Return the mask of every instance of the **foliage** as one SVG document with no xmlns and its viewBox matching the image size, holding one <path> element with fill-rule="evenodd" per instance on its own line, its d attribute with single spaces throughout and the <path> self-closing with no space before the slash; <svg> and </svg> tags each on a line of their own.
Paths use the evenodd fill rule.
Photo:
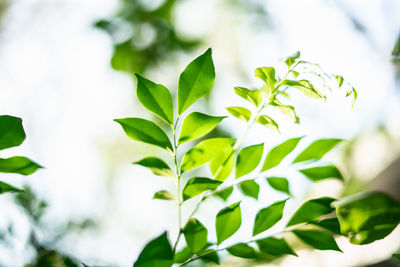
<svg viewBox="0 0 400 267">
<path fill-rule="evenodd" d="M 283 163 L 284 159 L 295 151 L 298 144 L 303 141 L 304 137 L 295 137 L 287 140 L 268 151 L 264 151 L 264 144 L 256 144 L 241 148 L 242 141 L 254 124 L 260 124 L 279 132 L 279 123 L 267 113 L 270 108 L 277 109 L 298 124 L 300 120 L 295 108 L 284 101 L 296 89 L 306 96 L 324 100 L 328 91 L 345 88 L 346 96 L 358 97 L 355 89 L 340 76 L 327 74 L 316 64 L 301 60 L 299 51 L 285 59 L 287 70 L 284 75 L 278 75 L 274 67 L 262 67 L 255 70 L 255 76 L 265 82 L 261 89 L 252 90 L 242 87 L 235 87 L 234 92 L 250 103 L 251 108 L 239 107 L 228 107 L 227 111 L 235 117 L 248 123 L 240 138 L 215 138 L 206 136 L 225 118 L 194 112 L 185 115 L 190 106 L 199 99 L 210 92 L 215 76 L 215 72 L 210 49 L 190 63 L 179 77 L 176 108 L 170 94 L 165 87 L 138 76 L 137 95 L 144 107 L 162 119 L 171 130 L 167 132 L 153 122 L 139 118 L 116 119 L 130 138 L 156 146 L 169 152 L 170 159 L 166 160 L 156 158 L 141 160 L 143 166 L 160 175 L 173 176 L 176 186 L 176 194 L 164 191 L 156 192 L 155 199 L 176 200 L 178 212 L 178 234 L 174 243 L 170 243 L 166 232 L 149 242 L 140 254 L 133 266 L 171 266 L 175 263 L 182 266 L 198 259 L 220 263 L 218 252 L 225 250 L 234 256 L 256 260 L 272 260 L 285 255 L 296 255 L 290 237 L 296 237 L 313 249 L 341 251 L 334 238 L 334 234 L 348 236 L 350 241 L 357 244 L 368 243 L 385 237 L 397 226 L 400 220 L 398 212 L 400 205 L 384 193 L 363 194 L 358 197 L 338 200 L 328 197 L 322 197 L 306 201 L 295 211 L 282 231 L 273 235 L 265 235 L 266 231 L 282 220 L 287 202 L 292 196 L 288 179 L 284 177 L 269 177 L 268 171 Z M 195 215 L 199 207 L 209 197 L 221 197 L 225 202 L 236 187 L 243 195 L 257 199 L 261 184 L 259 179 L 265 179 L 271 187 L 289 197 L 277 201 L 259 210 L 255 216 L 253 228 L 253 236 L 238 243 L 228 243 L 230 237 L 234 235 L 242 225 L 241 201 L 228 204 L 215 215 L 215 237 L 209 237 L 209 231 Z M 320 162 L 326 154 L 343 140 L 334 138 L 317 139 L 296 156 L 289 167 L 296 169 L 313 182 L 334 178 L 341 182 L 344 178 L 339 169 L 331 163 Z M 188 218 L 182 219 L 181 207 L 184 202 L 196 196 L 198 203 Z M 210 177 L 196 177 L 194 170 L 208 164 Z M 178 252 L 183 236 L 187 244 Z M 190 142 L 186 152 L 180 145 L 185 142 Z M 376 220 L 383 215 L 389 215 L 386 221 Z M 368 208 L 365 203 L 378 203 Z M 164 163 L 173 161 L 173 166 Z"/>
</svg>

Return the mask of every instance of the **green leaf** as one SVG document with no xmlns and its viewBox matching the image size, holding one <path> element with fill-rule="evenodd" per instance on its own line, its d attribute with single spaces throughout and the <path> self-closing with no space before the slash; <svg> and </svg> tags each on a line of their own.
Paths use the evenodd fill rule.
<svg viewBox="0 0 400 267">
<path fill-rule="evenodd" d="M 215 194 L 216 196 L 220 198 L 224 201 L 228 201 L 227 200 L 232 193 L 233 191 L 233 186 L 231 186 L 227 188 L 216 193 Z"/>
<path fill-rule="evenodd" d="M 295 149 L 298 143 L 302 138 L 303 137 L 299 137 L 295 138 L 289 139 L 277 146 L 271 149 L 266 158 L 263 165 L 262 170 L 263 171 L 270 169 L 280 164 L 283 159 L 290 153 Z"/>
<path fill-rule="evenodd" d="M 213 63 L 211 55 L 211 49 L 208 49 L 206 52 L 191 62 L 185 69 L 180 76 L 178 86 L 178 114 L 181 114 L 189 107 L 200 98 L 210 92 L 215 78 L 215 72 Z"/>
<path fill-rule="evenodd" d="M 337 235 L 340 235 L 340 226 L 339 222 L 337 218 L 329 218 L 331 219 L 326 219 L 318 221 L 313 222 L 309 222 L 312 224 L 328 230 L 333 233 Z"/>
<path fill-rule="evenodd" d="M 297 80 L 299 81 L 291 80 L 285 80 L 280 83 L 280 86 L 284 86 L 293 87 L 300 90 L 303 94 L 309 97 L 316 98 L 324 98 L 324 96 L 312 85 L 310 81 L 306 80 Z"/>
<path fill-rule="evenodd" d="M 200 258 L 201 260 L 207 263 L 212 262 L 218 265 L 220 264 L 220 260 L 217 251 L 210 249 L 205 251 L 201 254 L 205 256 L 201 256 Z"/>
<path fill-rule="evenodd" d="M 293 106 L 287 105 L 282 104 L 281 102 L 276 99 L 274 101 L 269 104 L 280 110 L 284 115 L 288 116 L 294 120 L 294 123 L 300 123 L 300 119 L 297 115 Z"/>
<path fill-rule="evenodd" d="M 251 116 L 251 111 L 243 107 L 228 107 L 226 108 L 229 113 L 235 117 L 244 121 L 247 122 L 250 120 Z"/>
<path fill-rule="evenodd" d="M 263 94 L 262 90 L 250 90 L 246 88 L 240 87 L 234 87 L 234 92 L 238 95 L 245 99 L 251 103 L 255 106 L 258 107 L 261 103 L 263 99 Z"/>
<path fill-rule="evenodd" d="M 300 56 L 300 51 L 298 51 L 294 53 L 286 58 L 284 62 L 285 62 L 286 65 L 290 68 L 296 61 Z"/>
<path fill-rule="evenodd" d="M 197 253 L 201 251 L 206 247 L 207 243 L 207 236 L 208 232 L 201 222 L 194 218 L 191 218 L 187 223 L 184 228 L 183 231 L 184 236 L 187 244 L 193 253 Z"/>
<path fill-rule="evenodd" d="M 321 250 L 330 250 L 341 251 L 332 235 L 329 233 L 325 231 L 311 230 L 292 230 L 293 233 L 301 240 L 305 243 L 316 249 Z"/>
<path fill-rule="evenodd" d="M 200 166 L 212 160 L 216 157 L 224 153 L 230 149 L 235 140 L 234 138 L 210 138 L 212 139 L 207 139 L 201 142 L 194 147 L 188 150 L 185 155 L 183 159 L 181 169 L 183 173 L 189 170 Z"/>
<path fill-rule="evenodd" d="M 341 173 L 336 166 L 332 165 L 327 165 L 323 166 L 313 167 L 309 168 L 303 169 L 298 170 L 304 175 L 311 180 L 315 182 L 331 178 L 338 179 L 343 181 L 343 177 Z"/>
<path fill-rule="evenodd" d="M 260 250 L 265 253 L 276 256 L 287 255 L 285 254 L 290 255 L 297 256 L 297 255 L 291 248 L 283 238 L 281 239 L 276 238 L 272 237 L 266 237 L 268 238 L 261 239 L 256 241 L 257 244 Z"/>
<path fill-rule="evenodd" d="M 222 181 L 224 181 L 231 173 L 235 164 L 235 157 L 234 150 L 230 147 L 225 153 L 220 155 L 219 157 L 215 157 L 210 163 L 210 168 L 215 180 Z"/>
<path fill-rule="evenodd" d="M 338 87 L 341 87 L 343 84 L 344 79 L 343 76 L 339 75 L 334 75 L 334 76 L 338 82 Z"/>
<path fill-rule="evenodd" d="M 239 243 L 225 249 L 230 253 L 230 254 L 237 257 L 250 259 L 255 258 L 257 258 L 257 254 L 254 248 L 244 243 Z"/>
<path fill-rule="evenodd" d="M 161 84 L 157 84 L 143 77 L 138 74 L 135 74 L 138 80 L 137 85 L 137 96 L 139 100 L 143 105 L 146 108 L 162 119 L 169 124 L 173 126 L 173 107 L 171 94 L 167 88 Z"/>
<path fill-rule="evenodd" d="M 266 179 L 268 183 L 272 188 L 276 190 L 284 193 L 290 196 L 291 196 L 291 194 L 289 188 L 289 183 L 287 179 L 283 177 L 267 177 Z"/>
<path fill-rule="evenodd" d="M 231 236 L 240 228 L 241 222 L 241 215 L 240 202 L 237 202 L 220 210 L 216 217 L 216 223 L 217 245 L 221 244 L 225 240 Z"/>
<path fill-rule="evenodd" d="M 2 159 L 0 157 L 0 172 L 5 173 L 15 173 L 23 175 L 29 175 L 33 173 L 38 169 L 43 167 L 38 164 L 34 162 L 28 158 L 20 156 L 15 156 L 10 158 Z"/>
<path fill-rule="evenodd" d="M 169 192 L 165 190 L 160 190 L 162 191 L 158 191 L 154 194 L 153 199 L 166 200 L 175 200 L 175 199 L 174 195 Z"/>
<path fill-rule="evenodd" d="M 353 95 L 352 107 L 354 107 L 354 104 L 356 100 L 358 95 L 357 92 L 353 86 L 351 90 L 350 90 L 346 93 L 346 97 L 351 96 L 349 95 Z"/>
<path fill-rule="evenodd" d="M 227 117 L 217 117 L 211 116 L 198 112 L 193 112 L 186 117 L 183 123 L 179 138 L 179 144 L 181 144 L 193 140 L 200 138 L 212 131 L 218 124 L 221 121 Z"/>
<path fill-rule="evenodd" d="M 184 201 L 200 194 L 208 190 L 215 190 L 222 182 L 202 177 L 194 177 L 187 182 L 183 190 L 183 199 Z"/>
<path fill-rule="evenodd" d="M 174 259 L 174 263 L 182 263 L 190 259 L 193 255 L 193 254 L 189 247 L 187 246 L 181 250 L 176 253 L 175 252 Z"/>
<path fill-rule="evenodd" d="M 172 151 L 172 146 L 168 136 L 164 133 L 162 129 L 152 122 L 144 119 L 138 118 L 126 118 L 122 119 L 114 119 L 114 121 L 118 122 L 122 127 L 125 132 L 131 139 L 147 143 L 161 147 L 165 149 Z"/>
<path fill-rule="evenodd" d="M 263 154 L 263 152 L 264 144 L 262 143 L 246 147 L 241 150 L 240 151 L 237 158 L 236 165 L 236 178 L 238 178 L 245 175 L 249 173 L 255 169 L 259 163 Z"/>
<path fill-rule="evenodd" d="M 331 138 L 329 139 L 320 139 L 315 141 L 311 144 L 297 156 L 293 162 L 294 163 L 302 162 L 307 161 L 314 161 L 319 160 L 328 152 L 340 142 L 344 140 L 340 139 Z"/>
<path fill-rule="evenodd" d="M 255 121 L 257 123 L 259 123 L 271 129 L 280 133 L 278 124 L 270 117 L 266 115 L 258 115 Z"/>
<path fill-rule="evenodd" d="M 134 264 L 134 267 L 151 267 L 155 266 L 160 267 L 171 267 L 173 263 L 173 254 L 172 249 L 167 237 L 167 233 L 165 231 L 163 234 L 149 242 L 144 248 L 138 258 Z"/>
<path fill-rule="evenodd" d="M 0 150 L 12 147 L 18 146 L 24 142 L 26 136 L 23 128 L 22 121 L 20 118 L 7 115 L 3 115 L 1 116 L 0 117 Z"/>
<path fill-rule="evenodd" d="M 258 195 L 259 193 L 260 187 L 255 181 L 251 180 L 246 180 L 248 181 L 244 181 L 239 184 L 238 185 L 239 188 L 244 195 L 251 197 L 255 199 L 258 199 Z"/>
<path fill-rule="evenodd" d="M 255 77 L 258 78 L 262 79 L 267 85 L 267 94 L 269 94 L 274 91 L 276 82 L 277 82 L 275 75 L 275 69 L 272 67 L 260 67 L 255 70 Z"/>
<path fill-rule="evenodd" d="M 282 218 L 283 212 L 287 199 L 284 200 L 276 202 L 267 207 L 262 209 L 257 213 L 254 224 L 253 231 L 253 236 L 255 236 L 267 230 L 276 224 Z"/>
<path fill-rule="evenodd" d="M 140 160 L 141 161 L 133 162 L 133 164 L 134 164 L 149 168 L 152 173 L 156 175 L 173 178 L 177 178 L 176 177 L 174 173 L 166 163 L 162 160 L 156 157 L 149 157 L 145 158 Z"/>
<path fill-rule="evenodd" d="M 19 189 L 6 183 L 0 181 L 0 194 L 7 193 L 7 192 L 16 193 L 20 193 L 25 191 L 20 189 Z"/>
<path fill-rule="evenodd" d="M 362 193 L 347 197 L 333 203 L 333 205 L 336 209 L 336 213 L 340 223 L 341 233 L 348 237 L 353 244 L 367 244 L 386 237 L 388 235 L 395 229 L 400 222 L 400 203 L 384 193 L 380 192 L 371 192 L 369 193 Z"/>
<path fill-rule="evenodd" d="M 289 221 L 287 226 L 297 225 L 296 224 L 309 222 L 317 220 L 321 216 L 329 213 L 335 210 L 331 206 L 331 204 L 335 199 L 328 197 L 323 197 L 319 198 L 313 199 L 307 201 L 300 206 Z"/>
</svg>

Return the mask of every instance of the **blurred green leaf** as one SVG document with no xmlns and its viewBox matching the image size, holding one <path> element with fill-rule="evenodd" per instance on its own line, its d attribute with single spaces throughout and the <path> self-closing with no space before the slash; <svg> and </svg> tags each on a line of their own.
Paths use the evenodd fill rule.
<svg viewBox="0 0 400 267">
<path fill-rule="evenodd" d="M 312 199 L 307 201 L 300 206 L 288 222 L 287 226 L 295 225 L 301 223 L 306 223 L 317 220 L 321 216 L 329 213 L 335 210 L 331 206 L 331 204 L 335 199 L 328 197 L 322 197 L 320 198 Z"/>
<path fill-rule="evenodd" d="M 343 76 L 339 75 L 334 75 L 334 76 L 336 79 L 338 83 L 338 87 L 341 87 L 343 84 L 344 79 Z"/>
<path fill-rule="evenodd" d="M 333 205 L 336 209 L 336 213 L 338 217 L 342 234 L 347 236 L 352 244 L 367 244 L 386 237 L 388 235 L 395 229 L 400 222 L 400 203 L 384 193 L 380 192 L 371 192 L 369 193 L 362 193 L 347 197 L 334 202 Z"/>
<path fill-rule="evenodd" d="M 315 141 L 311 144 L 298 155 L 293 162 L 294 163 L 302 162 L 307 161 L 314 161 L 319 160 L 328 152 L 333 148 L 340 142 L 344 140 L 340 139 L 331 138 L 329 139 L 320 139 Z"/>
<path fill-rule="evenodd" d="M 165 149 L 172 151 L 172 146 L 168 136 L 164 133 L 162 129 L 152 122 L 144 119 L 138 118 L 126 118 L 122 119 L 114 119 L 114 121 L 118 122 L 122 127 L 125 132 L 131 139 L 147 143 L 161 147 Z"/>
<path fill-rule="evenodd" d="M 208 232 L 201 222 L 194 218 L 191 218 L 187 223 L 184 228 L 183 231 L 184 236 L 187 244 L 193 253 L 197 253 L 201 251 L 206 247 L 207 243 L 207 236 Z"/>
<path fill-rule="evenodd" d="M 237 257 L 250 259 L 255 258 L 257 258 L 257 254 L 254 248 L 244 243 L 239 243 L 225 249 L 230 253 L 230 254 Z"/>
<path fill-rule="evenodd" d="M 183 122 L 179 138 L 179 144 L 181 144 L 193 140 L 200 138 L 212 131 L 218 124 L 221 121 L 225 118 L 225 116 L 217 117 L 211 116 L 198 112 L 193 112 L 188 115 Z"/>
<path fill-rule="evenodd" d="M 215 180 L 222 181 L 224 181 L 231 173 L 235 164 L 235 155 L 233 149 L 231 148 L 232 149 L 228 149 L 225 153 L 220 155 L 219 157 L 215 157 L 210 163 L 210 168 Z"/>
<path fill-rule="evenodd" d="M 215 195 L 223 200 L 223 201 L 227 201 L 227 200 L 232 193 L 233 191 L 233 186 L 231 186 L 225 189 L 215 193 Z"/>
<path fill-rule="evenodd" d="M 284 238 L 280 239 L 272 237 L 266 237 L 268 238 L 261 239 L 256 241 L 257 244 L 260 250 L 265 253 L 276 256 L 287 255 L 285 254 L 290 255 L 297 256 L 297 255 L 287 243 Z"/>
<path fill-rule="evenodd" d="M 283 210 L 285 206 L 287 199 L 286 200 L 278 201 L 265 208 L 261 209 L 257 214 L 255 220 L 253 228 L 253 236 L 255 236 L 267 230 L 273 226 L 279 221 L 281 220 L 283 214 Z"/>
<path fill-rule="evenodd" d="M 243 107 L 227 107 L 226 110 L 232 115 L 237 118 L 246 122 L 247 122 L 250 120 L 251 116 L 251 111 Z"/>
<path fill-rule="evenodd" d="M 236 165 L 236 178 L 238 178 L 247 174 L 254 170 L 258 165 L 260 161 L 263 154 L 264 144 L 262 143 L 260 144 L 252 145 L 244 148 L 240 150 L 237 158 Z"/>
<path fill-rule="evenodd" d="M 19 189 L 4 182 L 1 182 L 0 180 L 0 194 L 2 194 L 7 192 L 16 193 L 20 193 L 25 191 L 20 189 Z"/>
<path fill-rule="evenodd" d="M 237 202 L 224 208 L 219 211 L 216 217 L 216 221 L 215 223 L 216 227 L 217 241 L 217 245 L 221 244 L 225 240 L 231 236 L 240 228 L 241 222 L 241 215 L 240 202 Z"/>
<path fill-rule="evenodd" d="M 261 90 L 250 90 L 246 88 L 242 87 L 234 87 L 234 92 L 238 95 L 245 99 L 251 103 L 255 106 L 258 107 L 261 103 L 263 99 L 263 94 Z"/>
<path fill-rule="evenodd" d="M 300 119 L 296 113 L 294 107 L 289 105 L 285 105 L 276 99 L 274 99 L 274 101 L 269 104 L 280 110 L 284 115 L 288 116 L 294 120 L 294 123 L 300 123 Z"/>
<path fill-rule="evenodd" d="M 285 80 L 280 83 L 280 86 L 284 86 L 293 87 L 300 90 L 303 94 L 309 97 L 316 98 L 324 98 L 324 97 L 312 84 L 309 80 L 297 80 L 299 81 L 291 80 Z"/>
<path fill-rule="evenodd" d="M 20 118 L 7 115 L 3 115 L 1 116 L 0 117 L 0 150 L 12 147 L 18 146 L 24 142 L 26 136 L 23 128 L 22 121 Z"/>
<path fill-rule="evenodd" d="M 171 94 L 167 88 L 161 84 L 157 84 L 143 77 L 138 74 L 135 74 L 137 78 L 137 96 L 139 100 L 143 105 L 146 108 L 162 119 L 169 124 L 173 126 L 173 107 Z"/>
<path fill-rule="evenodd" d="M 133 162 L 133 164 L 134 164 L 149 168 L 152 173 L 156 175 L 173 178 L 177 178 L 176 177 L 174 173 L 166 163 L 162 160 L 156 157 L 149 157 L 145 158 L 140 160 L 141 161 Z"/>
<path fill-rule="evenodd" d="M 277 81 L 275 74 L 275 69 L 272 67 L 260 67 L 255 70 L 255 77 L 258 78 L 262 79 L 267 85 L 267 94 L 271 94 L 275 88 L 275 85 Z"/>
<path fill-rule="evenodd" d="M 313 222 L 309 222 L 312 224 L 328 230 L 334 234 L 339 235 L 340 235 L 340 226 L 339 222 L 337 218 L 328 218 L 330 219 L 326 219 Z"/>
<path fill-rule="evenodd" d="M 311 180 L 315 182 L 331 178 L 338 179 L 343 181 L 343 177 L 341 173 L 336 166 L 329 164 L 331 165 L 320 166 L 303 169 L 300 169 L 299 172 L 300 172 L 304 175 Z"/>
<path fill-rule="evenodd" d="M 244 195 L 251 197 L 255 199 L 258 199 L 259 189 L 260 191 L 260 186 L 253 180 L 246 180 L 248 181 L 244 181 L 239 184 L 238 185 L 239 188 Z"/>
<path fill-rule="evenodd" d="M 290 68 L 296 61 L 300 56 L 300 51 L 298 51 L 294 53 L 286 58 L 284 62 L 285 62 L 286 65 Z"/>
<path fill-rule="evenodd" d="M 175 252 L 174 259 L 174 263 L 182 263 L 188 260 L 192 257 L 193 253 L 192 252 L 188 246 L 186 246 L 181 250 L 176 253 Z"/>
<path fill-rule="evenodd" d="M 201 256 L 200 259 L 205 262 L 207 263 L 212 262 L 218 265 L 220 264 L 220 259 L 218 254 L 217 251 L 210 249 L 205 251 L 201 254 L 204 254 L 204 256 Z"/>
<path fill-rule="evenodd" d="M 201 177 L 194 177 L 189 180 L 186 184 L 183 190 L 183 199 L 186 200 L 198 195 L 208 190 L 215 190 L 222 182 L 207 178 Z"/>
<path fill-rule="evenodd" d="M 230 149 L 235 140 L 234 138 L 212 138 L 210 139 L 206 139 L 187 151 L 183 159 L 181 168 L 182 172 L 185 172 L 192 169 L 200 166 L 212 160 L 216 157 L 224 153 Z"/>
<path fill-rule="evenodd" d="M 266 157 L 262 170 L 263 171 L 267 170 L 276 166 L 279 165 L 284 158 L 295 149 L 298 143 L 302 138 L 303 137 L 299 137 L 295 138 L 289 139 L 279 145 L 272 148 Z"/>
<path fill-rule="evenodd" d="M 267 177 L 266 179 L 268 183 L 272 188 L 276 190 L 284 193 L 290 196 L 291 196 L 291 194 L 289 188 L 289 183 L 287 179 L 283 177 Z"/>
<path fill-rule="evenodd" d="M 211 55 L 211 49 L 208 49 L 206 52 L 191 62 L 185 69 L 180 76 L 179 80 L 178 89 L 178 114 L 181 114 L 189 107 L 200 98 L 205 95 L 211 90 L 214 80 L 215 76 L 215 72 L 213 62 Z"/>
<path fill-rule="evenodd" d="M 151 241 L 147 244 L 141 252 L 138 258 L 134 264 L 134 267 L 148 267 L 152 266 L 163 267 L 171 267 L 173 263 L 173 257 L 174 257 L 171 246 L 168 240 L 166 231 L 164 233 Z"/>
<path fill-rule="evenodd" d="M 316 249 L 321 250 L 330 250 L 341 251 L 332 235 L 325 231 L 311 230 L 292 230 L 293 233 L 301 240 L 305 243 Z"/>
<path fill-rule="evenodd" d="M 175 199 L 174 195 L 169 192 L 165 190 L 162 190 L 158 191 L 154 194 L 153 199 L 166 200 L 175 200 Z"/>
<path fill-rule="evenodd" d="M 28 158 L 20 156 L 15 156 L 8 158 L 4 159 L 0 158 L 0 172 L 5 173 L 15 173 L 23 175 L 29 175 L 33 173 L 38 169 L 43 167 Z"/>
<path fill-rule="evenodd" d="M 270 117 L 266 115 L 260 115 L 256 118 L 255 122 L 263 125 L 271 129 L 280 133 L 278 124 Z"/>
</svg>

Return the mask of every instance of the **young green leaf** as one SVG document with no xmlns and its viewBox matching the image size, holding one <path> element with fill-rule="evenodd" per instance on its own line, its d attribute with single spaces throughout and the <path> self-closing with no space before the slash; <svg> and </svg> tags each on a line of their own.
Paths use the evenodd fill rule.
<svg viewBox="0 0 400 267">
<path fill-rule="evenodd" d="M 173 259 L 174 257 L 171 246 L 168 240 L 166 231 L 163 234 L 149 242 L 144 248 L 140 254 L 138 258 L 134 264 L 134 267 L 148 267 L 152 266 L 163 267 L 171 267 L 173 263 Z"/>
<path fill-rule="evenodd" d="M 323 197 L 319 198 L 313 199 L 307 201 L 300 206 L 288 222 L 287 227 L 301 223 L 306 223 L 317 220 L 321 216 L 329 213 L 335 210 L 331 206 L 331 204 L 335 199 L 327 197 Z"/>
<path fill-rule="evenodd" d="M 25 191 L 20 189 L 19 189 L 6 183 L 0 181 L 0 194 L 2 194 L 7 192 L 16 193 L 20 193 Z"/>
<path fill-rule="evenodd" d="M 277 81 L 275 75 L 275 69 L 272 67 L 260 67 L 255 70 L 255 77 L 258 78 L 262 79 L 267 85 L 267 94 L 271 94 L 275 88 L 275 85 Z"/>
<path fill-rule="evenodd" d="M 235 140 L 234 138 L 212 138 L 210 139 L 206 139 L 187 151 L 183 159 L 181 168 L 182 172 L 185 172 L 192 169 L 200 166 L 212 160 L 216 157 L 224 153 L 230 149 Z"/>
<path fill-rule="evenodd" d="M 287 198 L 286 200 L 278 201 L 267 207 L 262 209 L 257 213 L 254 224 L 253 231 L 253 236 L 255 236 L 267 230 L 273 226 L 282 218 L 283 212 Z"/>
<path fill-rule="evenodd" d="M 215 190 L 222 182 L 202 177 L 194 177 L 187 182 L 183 190 L 183 199 L 184 201 L 200 194 L 208 190 Z"/>
<path fill-rule="evenodd" d="M 166 200 L 175 200 L 175 199 L 174 195 L 169 192 L 165 190 L 160 190 L 162 191 L 158 191 L 154 194 L 153 199 Z"/>
<path fill-rule="evenodd" d="M 305 243 L 316 249 L 321 250 L 330 250 L 341 251 L 332 235 L 325 231 L 311 230 L 293 230 L 292 232 L 301 240 Z"/>
<path fill-rule="evenodd" d="M 329 139 L 320 139 L 315 141 L 311 144 L 297 156 L 293 162 L 294 163 L 309 161 L 314 161 L 319 160 L 328 152 L 340 142 L 344 140 L 340 139 L 331 138 Z"/>
<path fill-rule="evenodd" d="M 300 56 L 300 51 L 298 51 L 294 53 L 286 58 L 284 62 L 285 62 L 286 65 L 290 68 L 296 61 Z"/>
<path fill-rule="evenodd" d="M 237 257 L 250 259 L 257 258 L 257 254 L 254 248 L 250 246 L 245 243 L 239 243 L 225 249 L 230 253 L 230 254 Z"/>
<path fill-rule="evenodd" d="M 134 140 L 140 141 L 161 147 L 165 149 L 168 149 L 172 151 L 172 146 L 168 136 L 164 133 L 162 129 L 152 122 L 144 119 L 138 118 L 126 118 L 122 119 L 113 119 L 121 125 L 127 136 Z"/>
<path fill-rule="evenodd" d="M 178 114 L 181 114 L 189 107 L 200 98 L 205 95 L 211 90 L 215 77 L 215 72 L 213 63 L 211 55 L 211 49 L 208 49 L 206 52 L 191 62 L 185 69 L 180 76 L 178 86 Z"/>
<path fill-rule="evenodd" d="M 256 241 L 257 244 L 261 252 L 268 253 L 268 254 L 276 256 L 286 255 L 290 255 L 297 256 L 297 255 L 287 243 L 284 238 L 280 239 L 272 237 L 266 237 L 268 238 L 261 239 Z"/>
<path fill-rule="evenodd" d="M 266 115 L 258 115 L 255 121 L 256 122 L 265 126 L 271 129 L 280 133 L 278 124 L 270 117 Z"/>
<path fill-rule="evenodd" d="M 262 143 L 263 144 L 258 144 L 246 147 L 241 150 L 240 151 L 237 158 L 236 165 L 236 178 L 238 178 L 247 174 L 254 170 L 256 168 L 260 161 L 263 153 L 264 144 Z"/>
<path fill-rule="evenodd" d="M 183 231 L 184 236 L 187 244 L 193 253 L 197 253 L 201 251 L 206 247 L 207 243 L 207 236 L 208 232 L 201 222 L 194 218 L 191 218 L 187 223 L 184 228 Z"/>
<path fill-rule="evenodd" d="M 251 116 L 251 111 L 243 107 L 227 107 L 226 109 L 229 113 L 235 117 L 244 121 L 247 122 L 250 120 Z"/>
<path fill-rule="evenodd" d="M 300 90 L 303 94 L 309 97 L 316 98 L 324 98 L 324 96 L 312 85 L 310 81 L 306 80 L 297 80 L 299 81 L 291 80 L 285 80 L 280 83 L 280 86 L 284 86 L 293 87 Z"/>
<path fill-rule="evenodd" d="M 262 90 L 250 90 L 246 88 L 240 87 L 234 87 L 234 92 L 238 95 L 245 99 L 251 103 L 255 106 L 258 107 L 261 103 L 263 99 L 263 94 Z"/>
<path fill-rule="evenodd" d="M 181 144 L 193 140 L 200 138 L 212 131 L 218 124 L 221 121 L 227 117 L 217 117 L 211 116 L 198 112 L 193 112 L 188 115 L 183 122 L 182 127 L 179 138 L 179 144 Z"/>
<path fill-rule="evenodd" d="M 357 92 L 353 86 L 351 90 L 350 90 L 346 93 L 346 97 L 351 96 L 349 95 L 353 95 L 352 107 L 354 107 L 354 104 L 356 100 L 358 95 Z"/>
<path fill-rule="evenodd" d="M 34 162 L 28 158 L 20 156 L 15 156 L 10 158 L 2 159 L 0 157 L 0 172 L 5 173 L 15 173 L 23 175 L 29 175 L 33 173 L 38 169 L 43 167 L 38 164 Z"/>
<path fill-rule="evenodd" d="M 173 126 L 173 107 L 171 94 L 167 88 L 161 84 L 157 84 L 143 77 L 138 74 L 135 74 L 137 78 L 137 96 L 139 100 L 143 105 L 146 108 L 162 119 L 169 124 Z"/>
<path fill-rule="evenodd" d="M 241 215 L 240 202 L 238 202 L 226 207 L 219 211 L 216 217 L 216 224 L 217 243 L 218 245 L 231 236 L 240 228 L 241 222 Z"/>
<path fill-rule="evenodd" d="M 215 195 L 223 200 L 223 201 L 227 201 L 227 200 L 232 193 L 233 191 L 233 186 L 231 186 L 225 189 L 215 193 Z"/>
<path fill-rule="evenodd" d="M 294 123 L 300 123 L 300 119 L 297 115 L 293 106 L 287 105 L 282 104 L 281 102 L 276 99 L 274 99 L 274 101 L 269 104 L 280 110 L 283 114 L 288 116 L 294 120 Z"/>
<path fill-rule="evenodd" d="M 182 263 L 190 259 L 193 255 L 193 254 L 189 247 L 187 246 L 185 247 L 179 251 L 175 253 L 174 258 L 174 263 Z"/>
<path fill-rule="evenodd" d="M 162 160 L 156 157 L 148 157 L 146 158 L 139 160 L 141 161 L 133 162 L 133 164 L 134 164 L 149 168 L 152 173 L 156 175 L 173 178 L 176 178 L 174 173 L 166 163 Z"/>
<path fill-rule="evenodd" d="M 291 194 L 289 188 L 289 183 L 287 179 L 283 177 L 267 177 L 266 179 L 268 183 L 272 188 L 276 190 L 284 193 L 290 196 L 291 196 Z"/>
<path fill-rule="evenodd" d="M 7 115 L 3 115 L 1 116 L 0 117 L 0 150 L 12 147 L 18 146 L 24 142 L 26 136 L 23 128 L 22 121 L 20 118 Z"/>
<path fill-rule="evenodd" d="M 336 213 L 340 223 L 341 233 L 349 238 L 350 242 L 354 244 L 367 244 L 386 237 L 388 235 L 397 227 L 400 222 L 400 203 L 385 193 L 379 192 L 372 192 L 368 193 L 362 193 L 347 197 L 333 203 L 333 205 L 336 209 Z"/>
<path fill-rule="evenodd" d="M 270 169 L 280 164 L 283 159 L 290 153 L 295 149 L 298 143 L 302 138 L 303 137 L 299 137 L 295 138 L 289 139 L 277 146 L 271 149 L 266 158 L 263 165 L 262 170 L 263 171 Z"/>
<path fill-rule="evenodd" d="M 242 193 L 247 196 L 251 197 L 255 199 L 258 199 L 258 197 L 260 186 L 253 180 L 246 180 L 248 181 L 244 181 L 237 185 Z"/>
<path fill-rule="evenodd" d="M 340 232 L 340 226 L 339 222 L 337 218 L 328 218 L 330 219 L 326 219 L 313 222 L 310 222 L 310 224 L 312 224 L 328 230 L 334 234 L 338 235 L 342 234 Z"/>
<path fill-rule="evenodd" d="M 210 168 L 215 180 L 219 181 L 223 181 L 229 176 L 232 171 L 235 164 L 235 155 L 233 149 L 231 148 L 232 149 L 228 149 L 225 153 L 220 155 L 219 157 L 215 157 L 210 163 Z"/>
<path fill-rule="evenodd" d="M 336 79 L 338 83 L 338 87 L 341 87 L 343 84 L 344 79 L 343 76 L 339 75 L 334 75 L 334 76 Z"/>
<path fill-rule="evenodd" d="M 298 170 L 304 175 L 311 180 L 315 182 L 331 178 L 338 179 L 343 181 L 343 177 L 341 173 L 336 166 L 332 165 L 327 165 L 323 166 L 313 167 L 309 168 L 303 169 Z"/>
</svg>

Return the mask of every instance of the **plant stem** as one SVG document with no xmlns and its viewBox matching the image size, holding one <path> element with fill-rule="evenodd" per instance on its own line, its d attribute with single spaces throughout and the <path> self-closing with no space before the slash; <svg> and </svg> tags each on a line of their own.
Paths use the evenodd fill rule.
<svg viewBox="0 0 400 267">
<path fill-rule="evenodd" d="M 181 174 L 179 166 L 178 168 L 177 153 L 178 147 L 176 129 L 178 124 L 179 118 L 179 114 L 178 116 L 175 123 L 172 127 L 173 133 L 173 151 L 174 163 L 177 180 L 177 195 L 178 215 L 178 220 L 179 230 L 177 238 L 173 248 L 173 253 L 174 255 L 180 238 L 182 233 L 182 229 L 181 208 L 181 199 L 180 194 L 181 196 L 180 189 L 180 180 Z"/>
</svg>

